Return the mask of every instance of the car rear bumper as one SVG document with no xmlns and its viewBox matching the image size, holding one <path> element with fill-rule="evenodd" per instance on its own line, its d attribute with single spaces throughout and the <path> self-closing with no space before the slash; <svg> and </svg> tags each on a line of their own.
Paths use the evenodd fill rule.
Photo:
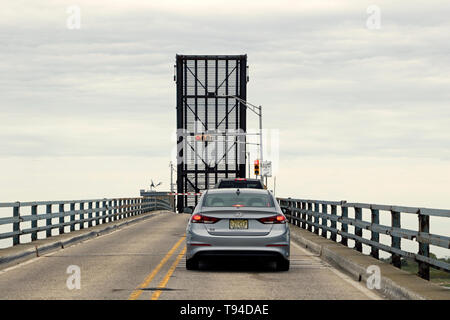
<svg viewBox="0 0 450 320">
<path fill-rule="evenodd" d="M 190 230 L 187 232 L 186 243 L 187 249 L 185 258 L 190 259 L 196 256 L 213 256 L 217 257 L 221 256 L 252 257 L 282 257 L 289 260 L 290 252 L 290 245 L 289 230 L 288 228 L 282 232 L 274 232 L 264 236 L 213 236 L 202 230 Z"/>
</svg>

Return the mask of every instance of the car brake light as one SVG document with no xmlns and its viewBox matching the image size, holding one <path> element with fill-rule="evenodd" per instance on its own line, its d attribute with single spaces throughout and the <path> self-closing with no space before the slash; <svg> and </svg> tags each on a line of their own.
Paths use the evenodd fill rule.
<svg viewBox="0 0 450 320">
<path fill-rule="evenodd" d="M 201 214 L 196 214 L 192 216 L 191 221 L 193 223 L 204 223 L 211 224 L 215 223 L 221 219 L 213 217 L 212 217 L 200 215 Z"/>
<path fill-rule="evenodd" d="M 264 224 L 282 224 L 286 222 L 286 220 L 285 216 L 280 214 L 281 215 L 279 215 L 268 217 L 258 219 L 258 221 L 259 221 Z"/>
<path fill-rule="evenodd" d="M 240 204 L 237 204 L 233 205 L 233 207 L 242 207 L 245 205 Z"/>
<path fill-rule="evenodd" d="M 246 178 L 236 178 L 235 181 L 246 181 Z"/>
</svg>

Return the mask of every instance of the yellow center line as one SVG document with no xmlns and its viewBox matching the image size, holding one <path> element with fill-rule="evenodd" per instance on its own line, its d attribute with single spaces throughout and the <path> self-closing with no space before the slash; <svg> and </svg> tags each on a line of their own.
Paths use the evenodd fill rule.
<svg viewBox="0 0 450 320">
<path fill-rule="evenodd" d="M 179 262 L 185 253 L 186 251 L 186 247 L 185 245 L 182 251 L 181 251 L 165 276 L 158 286 L 158 290 L 154 292 L 151 298 L 151 300 L 157 300 L 161 294 L 162 290 L 159 290 L 165 288 L 169 280 L 176 268 Z"/>
<path fill-rule="evenodd" d="M 143 293 L 142 289 L 146 288 L 150 283 L 159 271 L 163 266 L 166 263 L 182 242 L 185 239 L 186 235 L 183 235 L 177 242 L 169 251 L 161 261 L 145 279 L 131 294 L 128 299 L 129 300 L 135 300 Z"/>
</svg>

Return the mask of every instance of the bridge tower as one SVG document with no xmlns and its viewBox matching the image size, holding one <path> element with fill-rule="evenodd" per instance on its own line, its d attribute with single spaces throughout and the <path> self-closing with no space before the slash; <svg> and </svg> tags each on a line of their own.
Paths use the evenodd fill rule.
<svg viewBox="0 0 450 320">
<path fill-rule="evenodd" d="M 245 177 L 246 151 L 246 107 L 236 99 L 229 96 L 238 97 L 245 101 L 247 97 L 247 55 L 176 55 L 175 75 L 177 98 L 176 106 L 177 114 L 177 191 L 177 210 L 182 213 L 183 208 L 189 206 L 195 206 L 199 197 L 199 193 L 214 186 L 221 178 L 232 177 Z M 232 133 L 242 133 L 237 135 Z"/>
</svg>

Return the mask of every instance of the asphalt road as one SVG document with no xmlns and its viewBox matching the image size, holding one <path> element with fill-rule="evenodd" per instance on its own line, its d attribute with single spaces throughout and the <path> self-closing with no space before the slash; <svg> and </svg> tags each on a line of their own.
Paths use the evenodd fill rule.
<svg viewBox="0 0 450 320">
<path fill-rule="evenodd" d="M 0 271 L 0 299 L 219 299 L 377 299 L 378 296 L 361 284 L 352 280 L 327 264 L 311 253 L 292 243 L 291 248 L 291 269 L 287 272 L 275 272 L 271 264 L 263 265 L 253 265 L 238 263 L 225 265 L 212 262 L 204 263 L 198 271 L 186 271 L 184 253 L 185 247 L 184 236 L 188 215 L 179 215 L 168 212 L 104 235 L 23 263 L 19 265 Z M 78 290 L 75 276 L 78 266 L 80 273 Z"/>
</svg>

